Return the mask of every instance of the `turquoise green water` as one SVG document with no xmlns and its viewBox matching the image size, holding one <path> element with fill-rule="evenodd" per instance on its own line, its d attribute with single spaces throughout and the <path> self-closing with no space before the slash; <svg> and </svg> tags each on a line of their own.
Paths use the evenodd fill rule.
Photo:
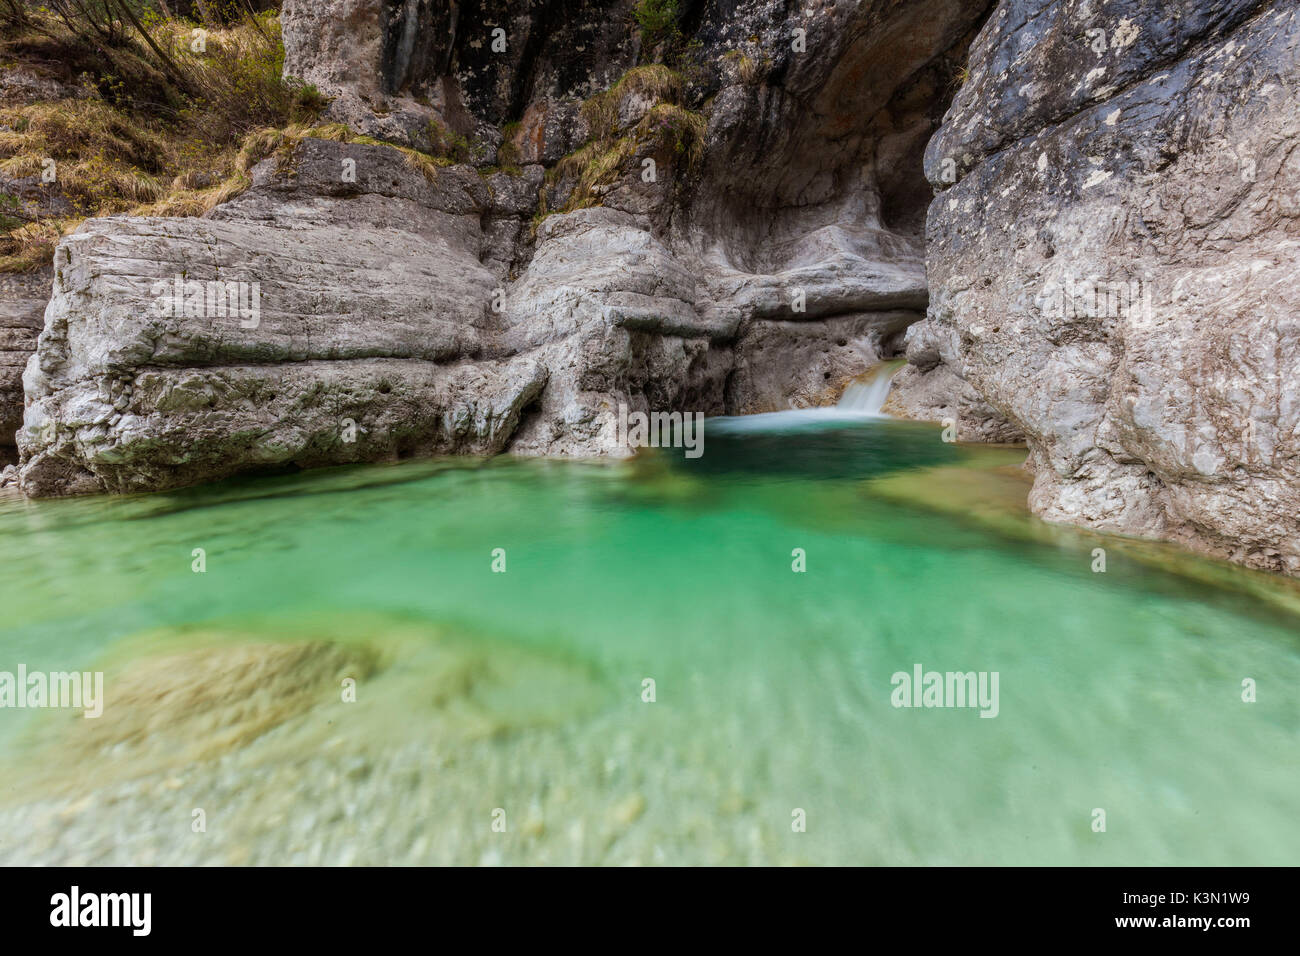
<svg viewBox="0 0 1300 956">
<path fill-rule="evenodd" d="M 203 764 L 145 770 L 150 738 L 96 756 L 114 763 L 115 787 L 140 764 L 141 794 L 172 773 L 182 806 L 98 800 L 83 822 L 119 834 L 88 861 L 262 861 L 257 850 L 322 799 L 311 727 L 329 725 L 331 745 L 370 762 L 359 806 L 320 843 L 277 861 L 382 862 L 380 829 L 408 862 L 1291 864 L 1299 859 L 1300 644 L 1296 619 L 1244 590 L 1204 582 L 1205 561 L 1167 556 L 1165 568 L 1109 543 L 1106 573 L 1092 572 L 1095 537 L 1037 531 L 1032 518 L 1010 515 L 999 526 L 907 500 L 969 500 L 973 483 L 1023 497 L 1023 486 L 991 468 L 1020 461 L 1024 454 L 946 446 L 932 427 L 878 420 L 773 432 L 708 430 L 704 457 L 692 463 L 665 453 L 633 463 L 419 462 L 250 480 L 175 494 L 46 502 L 1 500 L 0 670 L 108 669 L 106 717 L 114 713 L 114 674 L 144 655 L 189 650 L 205 626 L 264 642 L 314 635 L 382 650 L 389 639 L 403 647 L 358 693 L 385 703 L 350 730 L 348 704 L 330 701 L 220 758 L 234 789 L 274 788 L 284 813 L 271 817 L 266 797 L 241 810 L 239 840 L 217 828 L 196 845 L 185 822 L 135 838 L 127 812 L 157 816 L 217 801 Z M 94 764 L 32 743 L 49 714 L 0 709 L 0 749 L 10 762 L 5 811 L 39 831 L 51 811 L 37 776 L 67 762 L 64 800 L 95 788 Z M 999 673 L 998 715 L 986 720 L 973 708 L 894 708 L 891 675 L 924 669 Z M 36 849 L 16 840 L 0 844 L 0 859 L 82 860 L 53 823 Z M 459 655 L 474 662 L 456 692 L 428 691 L 429 672 Z M 380 780 L 395 765 L 420 774 L 424 807 Z M 437 757 L 384 760 L 437 740 Z M 450 656 L 421 657 L 422 628 Z M 1242 680 L 1257 681 L 1257 702 L 1242 702 Z M 206 551 L 206 572 L 191 571 L 194 548 Z M 510 822 L 504 834 L 489 826 L 498 807 Z M 293 759 L 296 773 L 276 776 L 274 763 Z M 56 724 L 74 741 L 83 721 Z M 494 549 L 504 549 L 505 572 L 493 571 Z M 805 555 L 806 571 L 791 570 L 795 548 Z M 465 730 L 471 710 L 488 730 Z M 292 758 L 269 748 L 283 738 Z"/>
</svg>

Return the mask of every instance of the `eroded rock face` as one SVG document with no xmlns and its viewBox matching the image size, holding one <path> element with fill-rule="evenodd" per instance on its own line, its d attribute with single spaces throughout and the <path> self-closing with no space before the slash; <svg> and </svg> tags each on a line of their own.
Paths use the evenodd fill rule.
<svg viewBox="0 0 1300 956">
<path fill-rule="evenodd" d="M 1295 277 L 1300 258 L 1300 11 L 1284 0 L 1000 0 L 843 0 L 803 8 L 768 0 L 683 1 L 680 47 L 652 47 L 631 24 L 632 0 L 423 4 L 405 0 L 288 0 L 283 14 L 288 69 L 335 97 L 329 117 L 382 140 L 457 154 L 432 180 L 385 147 L 304 140 L 287 162 L 262 163 L 251 190 L 200 220 L 98 219 L 64 242 L 57 254 L 48 310 L 40 284 L 0 290 L 0 428 L 16 427 L 16 370 L 43 315 L 45 329 L 26 373 L 21 482 L 28 495 L 164 488 L 253 470 L 440 453 L 619 454 L 615 409 L 744 413 L 828 403 L 869 364 L 907 348 L 887 411 L 953 423 L 961 440 L 1028 441 L 1035 482 L 1030 505 L 1046 519 L 1175 539 L 1256 567 L 1300 573 L 1300 294 Z M 583 101 L 666 54 L 682 74 L 666 115 L 652 89 L 631 83 L 613 101 L 609 123 L 632 142 L 575 211 L 547 215 L 579 196 L 580 176 L 561 160 L 595 135 Z M 260 315 L 159 314 L 157 300 L 175 279 L 260 284 Z M 676 121 L 699 122 L 699 153 L 652 132 Z"/>
<path fill-rule="evenodd" d="M 928 217 L 930 304 L 927 322 L 910 330 L 915 365 L 898 399 L 915 402 L 921 382 L 937 374 L 961 381 L 1028 441 L 1035 480 L 1030 506 L 1046 519 L 1181 541 L 1254 567 L 1300 573 L 1300 156 L 1300 12 L 1293 3 L 1246 0 L 1064 2 L 1009 0 L 1000 4 L 972 48 L 969 79 L 926 153 L 927 175 L 939 190 Z"/>
<path fill-rule="evenodd" d="M 22 422 L 23 397 L 22 380 L 23 369 L 34 350 L 43 321 L 51 281 L 49 269 L 32 273 L 0 276 L 0 467 L 17 461 L 16 433 Z"/>
<path fill-rule="evenodd" d="M 492 162 L 503 124 L 514 120 L 526 127 L 525 162 L 555 162 L 582 141 L 576 106 L 583 97 L 608 87 L 637 62 L 638 37 L 630 28 L 635 0 L 572 0 L 519 3 L 514 0 L 464 0 L 454 3 L 421 3 L 417 0 L 287 0 L 282 7 L 287 70 L 334 96 L 330 116 L 363 133 L 425 149 L 438 135 L 429 128 L 430 121 L 478 142 L 483 160 Z"/>
<path fill-rule="evenodd" d="M 580 104 L 650 56 L 630 22 L 630 2 L 423 5 L 349 1 L 285 5 L 286 68 L 336 97 L 332 114 L 360 132 L 427 149 L 463 138 L 456 159 L 430 180 L 389 148 L 305 139 L 290 156 L 258 165 L 252 189 L 199 220 L 110 218 L 91 222 L 59 247 L 46 326 L 25 377 L 27 407 L 21 436 L 23 489 L 31 495 L 166 488 L 254 470 L 440 453 L 625 454 L 617 439 L 617 408 L 732 414 L 829 403 L 853 376 L 900 348 L 902 330 L 922 314 L 927 300 L 921 223 L 929 194 L 919 162 L 988 0 L 929 0 L 904 6 L 879 0 L 839 0 L 805 12 L 771 0 L 684 4 L 682 80 L 667 113 L 654 113 L 659 95 L 630 83 L 613 104 L 618 134 L 633 137 L 588 198 L 591 207 L 542 217 L 573 197 L 579 180 L 557 162 L 591 133 Z M 259 285 L 259 316 L 159 308 L 176 279 Z M 676 122 L 695 131 L 696 151 L 660 129 Z"/>
<path fill-rule="evenodd" d="M 959 344 L 951 329 L 923 320 L 908 326 L 904 338 L 907 364 L 896 373 L 882 411 L 897 417 L 940 423 L 951 430 L 948 434 L 952 440 L 997 443 L 1022 443 L 1026 439 L 1021 431 L 987 403 L 971 384 L 956 373 Z"/>
<path fill-rule="evenodd" d="M 480 261 L 490 193 L 478 174 L 465 168 L 444 170 L 432 184 L 388 148 L 306 140 L 285 169 L 270 159 L 254 169 L 254 188 L 205 219 L 94 219 L 59 246 L 55 261 L 54 291 L 37 351 L 24 376 L 27 406 L 21 441 L 23 490 L 32 495 L 161 489 L 258 469 L 370 460 L 414 454 L 497 452 L 509 439 L 524 407 L 542 391 L 548 371 L 532 358 L 508 356 L 495 344 L 490 298 L 497 279 Z M 345 159 L 356 161 L 357 182 L 343 184 L 333 174 Z M 209 281 L 220 281 L 227 296 L 214 298 Z"/>
</svg>

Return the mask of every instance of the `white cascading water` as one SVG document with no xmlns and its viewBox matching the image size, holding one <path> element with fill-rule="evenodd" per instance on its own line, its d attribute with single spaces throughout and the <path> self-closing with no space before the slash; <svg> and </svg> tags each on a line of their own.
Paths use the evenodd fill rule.
<svg viewBox="0 0 1300 956">
<path fill-rule="evenodd" d="M 777 431 L 873 418 L 889 418 L 881 410 L 889 392 L 893 376 L 905 364 L 905 360 L 891 360 L 874 366 L 849 384 L 836 406 L 809 408 L 708 419 L 709 427 L 735 433 L 746 432 Z"/>
<path fill-rule="evenodd" d="M 871 416 L 883 417 L 882 409 L 889 393 L 893 376 L 904 363 L 896 362 L 884 362 L 874 367 L 850 383 L 845 390 L 836 406 L 839 410 Z"/>
</svg>

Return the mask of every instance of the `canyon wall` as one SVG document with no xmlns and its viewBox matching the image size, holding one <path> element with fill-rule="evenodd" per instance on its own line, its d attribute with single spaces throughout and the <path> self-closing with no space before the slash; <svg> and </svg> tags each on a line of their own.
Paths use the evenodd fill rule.
<svg viewBox="0 0 1300 956">
<path fill-rule="evenodd" d="M 1026 436 L 1035 480 L 1029 505 L 1047 520 L 1173 540 L 1256 567 L 1300 574 L 1300 71 L 1300 8 L 1283 0 L 1184 0 L 1180 2 L 1003 0 L 971 49 L 969 75 L 926 154 L 926 175 L 939 193 L 928 213 L 929 312 L 908 334 L 911 366 L 900 379 L 894 408 L 928 410 L 936 390 L 949 397 L 962 439 L 1005 428 Z"/>
<path fill-rule="evenodd" d="M 21 483 L 28 495 L 160 489 L 246 472 L 437 453 L 618 454 L 617 409 L 741 413 L 833 402 L 850 379 L 901 346 L 901 335 L 925 310 L 923 149 L 938 123 L 987 2 L 840 0 L 806 11 L 772 1 L 684 3 L 674 32 L 653 39 L 635 26 L 630 2 L 399 4 L 375 0 L 289 1 L 283 11 L 287 69 L 334 98 L 325 119 L 398 146 L 440 153 L 441 165 L 422 163 L 386 146 L 305 135 L 254 168 L 252 189 L 200 219 L 105 218 L 90 222 L 58 247 L 45 329 L 26 373 Z M 257 317 L 213 307 L 209 283 L 259 291 Z"/>
<path fill-rule="evenodd" d="M 25 372 L 20 482 L 29 495 L 167 488 L 252 471 L 437 453 L 619 455 L 615 409 L 742 414 L 833 402 L 853 376 L 905 347 L 908 358 L 886 410 L 954 424 L 961 441 L 1026 441 L 1035 482 L 1029 505 L 1046 519 L 1178 541 L 1256 567 L 1300 574 L 1300 304 L 1296 278 L 1300 244 L 1300 10 L 1285 0 L 830 0 L 805 9 L 772 0 L 683 0 L 673 29 L 639 28 L 631 0 L 423 3 L 412 0 L 287 0 L 283 13 L 287 69 L 333 97 L 325 120 L 346 125 L 297 137 L 254 169 L 251 189 L 199 219 L 98 219 L 59 246 L 39 345 Z M 17 419 L 15 376 L 43 302 L 25 292 L 4 308 L 0 425 Z M 218 281 L 259 288 L 259 316 L 213 313 L 199 286 Z M 198 310 L 159 303 L 171 289 L 198 289 Z M 434 167 L 397 146 L 442 156 Z"/>
</svg>

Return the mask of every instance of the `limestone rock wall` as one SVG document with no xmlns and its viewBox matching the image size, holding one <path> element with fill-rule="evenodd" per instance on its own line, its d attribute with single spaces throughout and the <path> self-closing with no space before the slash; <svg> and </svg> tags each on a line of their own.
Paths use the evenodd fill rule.
<svg viewBox="0 0 1300 956">
<path fill-rule="evenodd" d="M 21 486 L 32 495 L 164 488 L 255 470 L 437 453 L 619 455 L 614 409 L 743 413 L 827 403 L 872 362 L 907 350 L 887 410 L 954 423 L 962 440 L 1027 442 L 1035 483 L 1029 504 L 1046 519 L 1174 540 L 1260 568 L 1300 573 L 1300 150 L 1300 11 L 1291 0 L 834 0 L 804 7 L 771 0 L 682 0 L 675 37 L 647 37 L 634 26 L 631 0 L 476 0 L 430 4 L 407 0 L 287 0 L 283 13 L 287 70 L 334 96 L 328 118 L 393 144 L 453 152 L 456 163 L 428 176 L 388 147 L 309 140 L 257 168 L 253 189 L 198 220 L 108 218 L 89 223 L 58 248 L 53 273 L 0 289 L 0 429 L 11 435 L 19 417 L 17 370 L 44 325 L 22 381 Z M 157 290 L 176 279 L 260 284 L 260 316 L 158 313 Z M 583 102 L 606 89 L 617 151 L 575 153 L 603 134 Z M 669 92 L 621 82 L 632 68 L 662 60 L 675 69 Z M 581 178 L 596 159 L 609 165 L 597 180 Z"/>
<path fill-rule="evenodd" d="M 923 405 L 922 384 L 938 374 L 973 390 L 998 419 L 1027 437 L 1035 481 L 1029 504 L 1046 519 L 1174 540 L 1256 567 L 1300 574 L 1300 102 L 1300 8 L 1285 0 L 1092 0 L 1002 0 L 971 49 L 970 75 L 926 153 L 927 175 L 939 193 L 928 213 L 929 308 L 927 321 L 908 332 L 914 364 L 895 401 Z"/>
<path fill-rule="evenodd" d="M 427 150 L 457 143 L 456 164 L 426 176 L 388 147 L 305 139 L 291 154 L 258 165 L 252 189 L 196 220 L 109 218 L 90 222 L 58 248 L 44 331 L 26 372 L 21 481 L 31 495 L 166 488 L 251 471 L 438 453 L 621 455 L 614 416 L 620 403 L 636 410 L 741 413 L 832 402 L 850 379 L 902 346 L 902 331 L 923 313 L 927 299 L 921 224 L 930 193 L 920 161 L 989 0 L 836 0 L 807 10 L 772 0 L 685 2 L 676 40 L 653 44 L 634 27 L 628 1 L 423 4 L 355 0 L 310 4 L 290 0 L 283 11 L 287 69 L 335 96 L 330 115 L 361 133 Z M 668 59 L 680 80 L 668 113 L 654 113 L 658 99 L 630 86 L 615 103 L 618 128 L 631 144 L 581 209 L 557 213 L 578 184 L 560 160 L 592 136 L 581 103 L 651 59 Z M 159 313 L 158 297 L 178 275 L 185 282 L 259 283 L 260 316 Z M 691 146 L 660 131 L 674 122 L 693 125 Z"/>
</svg>

